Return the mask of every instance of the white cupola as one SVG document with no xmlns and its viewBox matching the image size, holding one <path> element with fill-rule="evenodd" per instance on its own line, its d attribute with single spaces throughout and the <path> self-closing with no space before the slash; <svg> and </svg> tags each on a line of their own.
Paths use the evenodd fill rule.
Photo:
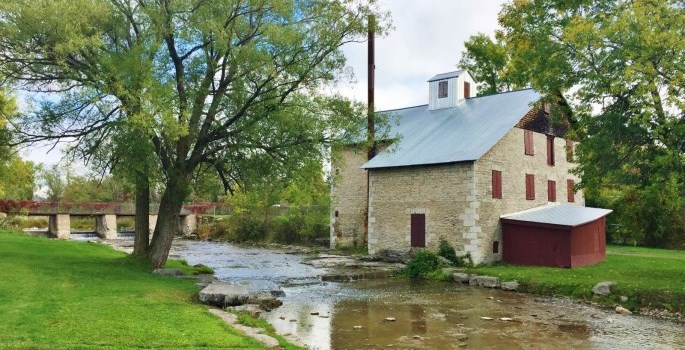
<svg viewBox="0 0 685 350">
<path fill-rule="evenodd" d="M 468 71 L 460 70 L 436 75 L 428 80 L 429 86 L 429 110 L 448 108 L 457 106 L 463 100 L 477 96 L 477 84 L 471 75 Z"/>
</svg>

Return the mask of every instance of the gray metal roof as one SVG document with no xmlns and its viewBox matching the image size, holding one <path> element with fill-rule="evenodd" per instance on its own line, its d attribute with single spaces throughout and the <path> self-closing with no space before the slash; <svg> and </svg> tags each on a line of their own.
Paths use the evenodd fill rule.
<svg viewBox="0 0 685 350">
<path fill-rule="evenodd" d="M 451 72 L 443 73 L 436 75 L 429 79 L 428 82 L 439 80 L 441 80 L 460 76 L 460 75 L 465 72 L 462 70 L 458 70 L 460 71 L 455 71 Z"/>
<path fill-rule="evenodd" d="M 518 123 L 539 99 L 541 95 L 531 89 L 522 90 L 481 97 L 477 97 L 464 100 L 457 107 L 429 110 L 427 105 L 381 112 L 388 117 L 390 129 L 388 133 L 390 138 L 398 137 L 399 141 L 380 153 L 361 167 L 366 169 L 449 163 L 477 160 Z"/>
<path fill-rule="evenodd" d="M 531 209 L 519 212 L 502 215 L 501 218 L 505 219 L 537 223 L 557 225 L 574 227 L 594 221 L 611 213 L 613 210 L 579 206 L 564 204 L 556 204 L 552 203 Z"/>
</svg>

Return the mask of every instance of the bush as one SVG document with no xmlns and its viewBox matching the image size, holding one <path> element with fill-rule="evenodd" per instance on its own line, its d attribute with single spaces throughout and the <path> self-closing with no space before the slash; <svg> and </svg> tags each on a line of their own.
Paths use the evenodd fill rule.
<svg viewBox="0 0 685 350">
<path fill-rule="evenodd" d="M 448 260 L 455 265 L 460 265 L 461 261 L 457 256 L 455 250 L 444 238 L 440 238 L 438 251 L 438 255 Z"/>
<path fill-rule="evenodd" d="M 424 278 L 435 271 L 440 267 L 440 261 L 437 255 L 429 251 L 425 250 L 421 250 L 416 254 L 414 258 L 407 263 L 406 270 L 407 275 L 411 278 Z"/>
</svg>

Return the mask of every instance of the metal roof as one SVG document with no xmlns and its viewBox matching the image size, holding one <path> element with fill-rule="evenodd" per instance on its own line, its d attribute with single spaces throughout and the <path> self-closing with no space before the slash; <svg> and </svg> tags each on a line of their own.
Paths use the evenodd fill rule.
<svg viewBox="0 0 685 350">
<path fill-rule="evenodd" d="M 428 82 L 432 82 L 433 81 L 446 79 L 460 76 L 463 72 L 464 74 L 464 70 L 458 70 L 460 71 L 455 71 L 451 72 L 443 73 L 436 75 L 429 79 Z"/>
<path fill-rule="evenodd" d="M 551 203 L 546 205 L 519 212 L 502 215 L 501 218 L 511 220 L 556 225 L 574 227 L 594 221 L 611 213 L 613 210 L 579 206 L 564 204 Z"/>
<path fill-rule="evenodd" d="M 390 130 L 387 134 L 391 138 L 399 137 L 398 141 L 366 163 L 361 167 L 366 169 L 449 163 L 477 160 L 518 123 L 518 122 L 542 96 L 531 89 L 527 89 L 493 95 L 466 99 L 457 106 L 448 108 L 429 110 L 427 105 L 395 110 L 380 112 L 388 117 Z"/>
</svg>

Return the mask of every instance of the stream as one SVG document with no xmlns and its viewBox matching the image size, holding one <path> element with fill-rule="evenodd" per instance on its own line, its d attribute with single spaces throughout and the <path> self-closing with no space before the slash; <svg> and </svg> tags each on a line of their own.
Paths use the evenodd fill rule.
<svg viewBox="0 0 685 350">
<path fill-rule="evenodd" d="M 332 282 L 321 282 L 320 277 L 329 270 L 305 264 L 306 256 L 290 252 L 257 248 L 246 248 L 224 243 L 182 240 L 176 240 L 171 250 L 171 257 L 186 259 L 190 265 L 202 263 L 214 269 L 216 277 L 223 281 L 242 284 L 253 290 L 272 290 L 281 288 L 285 293 L 281 307 L 261 315 L 281 333 L 294 337 L 312 349 L 571 349 L 685 349 L 685 327 L 673 323 L 640 316 L 624 316 L 561 298 L 542 298 L 520 293 L 471 287 L 456 283 L 386 279 L 340 283 Z"/>
</svg>

